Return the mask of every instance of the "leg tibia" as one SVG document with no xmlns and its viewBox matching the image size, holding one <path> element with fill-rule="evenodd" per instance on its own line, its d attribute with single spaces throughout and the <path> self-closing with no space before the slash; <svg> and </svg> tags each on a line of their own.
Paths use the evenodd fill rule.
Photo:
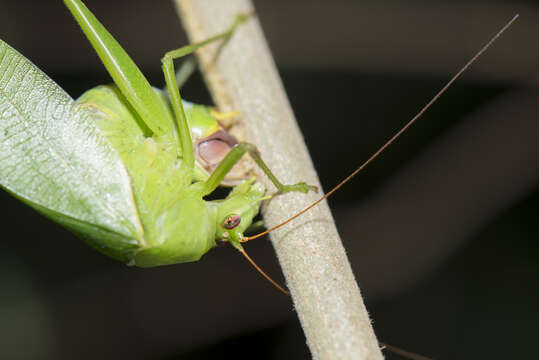
<svg viewBox="0 0 539 360">
<path fill-rule="evenodd" d="M 306 184 L 305 182 L 289 185 L 282 184 L 268 167 L 262 159 L 256 147 L 249 143 L 243 142 L 236 145 L 221 162 L 211 175 L 204 185 L 204 194 L 210 194 L 219 185 L 226 175 L 247 151 L 257 164 L 268 177 L 277 189 L 277 193 L 280 194 L 292 191 L 298 191 L 306 194 L 309 191 L 318 191 L 317 187 Z"/>
</svg>

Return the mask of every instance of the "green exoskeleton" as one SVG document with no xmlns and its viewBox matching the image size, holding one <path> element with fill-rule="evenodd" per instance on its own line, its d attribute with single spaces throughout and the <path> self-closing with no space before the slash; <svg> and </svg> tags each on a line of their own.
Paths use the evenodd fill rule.
<svg viewBox="0 0 539 360">
<path fill-rule="evenodd" d="M 228 242 L 247 256 L 240 245 L 259 210 L 260 201 L 268 198 L 263 187 L 251 178 L 234 187 L 225 200 L 205 201 L 204 197 L 212 192 L 224 181 L 233 181 L 235 176 L 227 176 L 245 153 L 249 153 L 281 193 L 292 191 L 308 192 L 314 188 L 304 183 L 282 185 L 264 163 L 253 145 L 237 142 L 218 122 L 219 115 L 210 108 L 181 101 L 173 60 L 189 54 L 209 42 L 228 39 L 247 16 L 239 15 L 230 29 L 207 40 L 168 52 L 161 60 L 168 93 L 153 88 L 124 50 L 80 0 L 64 0 L 66 4 L 106 67 L 115 84 L 91 89 L 74 102 L 49 79 L 23 57 L 4 43 L 0 42 L 0 71 L 1 154 L 9 154 L 0 158 L 0 184 L 8 191 L 41 213 L 64 226 L 104 254 L 131 265 L 147 267 L 195 261 L 219 243 Z"/>
</svg>

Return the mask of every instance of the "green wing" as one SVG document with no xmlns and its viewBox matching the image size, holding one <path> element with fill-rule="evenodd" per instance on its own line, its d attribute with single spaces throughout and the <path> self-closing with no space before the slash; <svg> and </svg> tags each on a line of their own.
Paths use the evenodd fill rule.
<svg viewBox="0 0 539 360">
<path fill-rule="evenodd" d="M 50 218 L 60 223 L 87 240 L 95 247 L 105 253 L 124 261 L 126 252 L 143 244 L 143 232 L 137 212 L 129 176 L 118 154 L 107 140 L 99 133 L 89 113 L 78 108 L 67 94 L 35 66 L 0 39 L 0 185 L 15 196 Z"/>
</svg>

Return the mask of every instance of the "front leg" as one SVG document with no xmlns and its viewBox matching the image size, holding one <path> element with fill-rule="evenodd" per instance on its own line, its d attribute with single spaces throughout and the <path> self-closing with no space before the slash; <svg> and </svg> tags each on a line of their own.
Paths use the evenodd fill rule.
<svg viewBox="0 0 539 360">
<path fill-rule="evenodd" d="M 227 155 L 220 163 L 210 176 L 207 181 L 204 182 L 202 192 L 204 196 L 209 194 L 215 190 L 223 180 L 226 175 L 247 151 L 257 164 L 268 177 L 278 190 L 276 194 L 280 194 L 292 191 L 298 191 L 304 193 L 311 191 L 319 192 L 316 186 L 309 185 L 304 182 L 300 182 L 296 184 L 286 185 L 280 182 L 262 159 L 258 150 L 254 145 L 246 142 L 241 142 L 231 149 Z"/>
</svg>

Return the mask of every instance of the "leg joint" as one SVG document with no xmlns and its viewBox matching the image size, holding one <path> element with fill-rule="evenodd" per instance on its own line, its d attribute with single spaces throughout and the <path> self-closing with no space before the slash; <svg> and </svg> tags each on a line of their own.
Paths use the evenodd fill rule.
<svg viewBox="0 0 539 360">
<path fill-rule="evenodd" d="M 170 52 L 167 52 L 161 59 L 162 64 L 164 64 L 168 62 L 173 60 L 172 55 L 171 57 Z"/>
<path fill-rule="evenodd" d="M 257 147 L 254 145 L 248 142 L 241 142 L 237 145 L 243 147 L 247 152 L 260 156 L 260 153 Z"/>
</svg>

